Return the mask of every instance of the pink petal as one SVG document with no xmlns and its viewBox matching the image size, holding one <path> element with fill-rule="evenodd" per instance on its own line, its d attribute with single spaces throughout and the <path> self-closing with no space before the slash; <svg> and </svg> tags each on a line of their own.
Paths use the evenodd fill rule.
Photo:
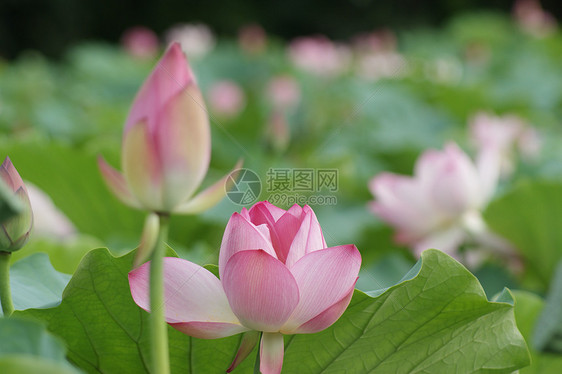
<svg viewBox="0 0 562 374">
<path fill-rule="evenodd" d="M 129 206 L 136 208 L 140 208 L 140 205 L 130 191 L 126 181 L 122 174 L 112 167 L 100 156 L 98 159 L 98 165 L 99 169 L 106 184 L 111 191 L 120 201 Z"/>
<path fill-rule="evenodd" d="M 500 178 L 502 161 L 502 155 L 494 149 L 486 149 L 479 150 L 476 160 L 476 165 L 481 186 L 481 192 L 483 195 L 484 202 L 488 202 L 494 194 Z"/>
<path fill-rule="evenodd" d="M 337 321 L 346 310 L 352 298 L 354 292 L 355 282 L 350 288 L 348 293 L 338 301 L 318 315 L 297 328 L 293 331 L 289 331 L 281 330 L 285 334 L 308 333 L 317 333 L 329 327 Z"/>
<path fill-rule="evenodd" d="M 440 163 L 435 164 L 434 179 L 431 183 L 429 196 L 433 199 L 437 208 L 448 214 L 455 215 L 462 214 L 466 209 L 473 208 L 479 208 L 483 200 L 479 182 L 480 180 L 475 166 L 467 155 L 454 143 L 450 143 L 445 148 L 444 154 Z"/>
<path fill-rule="evenodd" d="M 23 187 L 24 191 L 26 191 L 26 188 L 21 177 L 14 166 L 9 157 L 6 157 L 2 164 L 0 166 L 0 176 L 4 181 L 11 189 L 14 192 Z"/>
<path fill-rule="evenodd" d="M 140 89 L 134 101 L 125 125 L 125 133 L 129 131 L 135 124 L 142 120 L 147 120 L 152 131 L 154 123 L 160 109 L 173 97 L 190 85 L 194 84 L 195 80 L 194 76 L 181 49 L 180 43 L 172 43 L 164 55 Z"/>
<path fill-rule="evenodd" d="M 251 222 L 251 221 L 248 210 L 247 211 L 246 207 L 243 207 L 241 210 L 240 215 L 246 219 L 247 221 Z"/>
<path fill-rule="evenodd" d="M 250 211 L 254 210 L 258 207 L 262 207 L 266 209 L 273 218 L 274 221 L 276 221 L 287 212 L 287 211 L 272 204 L 268 201 L 262 201 L 257 203 L 252 207 Z"/>
<path fill-rule="evenodd" d="M 309 235 L 307 247 L 307 253 L 316 250 L 323 249 L 327 247 L 322 231 L 321 227 L 316 216 L 314 212 L 310 206 L 306 205 L 303 208 L 303 212 L 311 214 L 311 219 Z"/>
<path fill-rule="evenodd" d="M 279 333 L 269 333 L 263 332 L 260 348 L 260 372 L 263 374 L 280 374 L 282 369 L 284 352 L 284 342 L 283 335 Z"/>
<path fill-rule="evenodd" d="M 243 325 L 253 330 L 271 332 L 277 331 L 287 320 L 299 302 L 299 290 L 292 274 L 279 260 L 262 250 L 248 250 L 238 252 L 231 257 L 226 266 L 221 280 L 230 305 L 232 309 Z"/>
<path fill-rule="evenodd" d="M 233 370 L 251 353 L 255 346 L 258 342 L 260 337 L 260 332 L 256 331 L 249 331 L 243 334 L 241 343 L 237 353 L 231 365 L 225 372 L 229 373 Z"/>
<path fill-rule="evenodd" d="M 412 237 L 418 237 L 432 230 L 434 226 L 440 223 L 435 215 L 435 211 L 425 191 L 420 188 L 420 182 L 412 178 L 390 173 L 381 173 L 374 177 L 369 183 L 369 187 L 376 200 L 370 205 L 372 212 L 388 223 L 405 232 Z"/>
<path fill-rule="evenodd" d="M 156 152 L 159 158 L 164 180 L 164 204 L 168 211 L 191 197 L 202 181 L 207 172 L 210 159 L 211 146 L 210 127 L 207 112 L 200 92 L 196 85 L 190 85 L 177 95 L 172 97 L 166 104 L 162 106 L 154 119 L 155 123 L 148 126 L 155 126 L 152 131 Z"/>
<path fill-rule="evenodd" d="M 251 221 L 254 225 L 265 225 L 268 227 L 273 247 L 274 248 L 278 259 L 283 262 L 285 261 L 288 250 L 288 245 L 285 250 L 284 240 L 291 239 L 291 232 L 285 231 L 283 230 L 279 231 L 274 218 L 269 208 L 272 204 L 264 201 L 255 204 L 248 213 Z M 293 219 L 296 219 L 292 216 Z"/>
<path fill-rule="evenodd" d="M 326 246 L 320 226 L 313 211 L 307 205 L 303 209 L 303 213 L 304 217 L 298 230 L 294 237 L 290 246 L 288 255 L 287 256 L 286 264 L 289 268 L 298 261 L 307 253 L 325 248 Z"/>
<path fill-rule="evenodd" d="M 222 178 L 193 197 L 183 204 L 177 207 L 174 211 L 174 213 L 183 214 L 195 214 L 209 209 L 218 203 L 226 195 L 225 191 L 229 191 L 233 184 L 233 179 L 235 179 L 237 174 L 237 170 L 241 168 L 242 164 L 242 160 L 239 160 L 231 171 Z"/>
<path fill-rule="evenodd" d="M 422 252 L 428 249 L 437 249 L 448 254 L 449 255 L 459 259 L 458 254 L 458 249 L 466 237 L 467 235 L 463 229 L 459 226 L 453 226 L 435 232 L 416 243 L 413 249 L 416 257 L 420 257 Z"/>
<path fill-rule="evenodd" d="M 285 212 L 275 223 L 273 228 L 277 235 L 275 238 L 274 245 L 279 259 L 285 263 L 290 252 L 291 245 L 302 224 L 303 216 L 299 214 L 297 218 L 292 212 Z"/>
<path fill-rule="evenodd" d="M 303 324 L 317 316 L 339 301 L 349 293 L 351 287 L 355 284 L 361 264 L 361 256 L 355 245 L 342 245 L 308 253 L 303 257 L 290 269 L 299 287 L 300 302 L 283 328 L 283 331 L 293 331 Z"/>
<path fill-rule="evenodd" d="M 162 200 L 163 178 L 160 160 L 153 142 L 149 134 L 146 122 L 142 121 L 132 126 L 124 136 L 122 150 L 122 159 L 123 173 L 128 186 L 131 192 L 143 207 L 149 210 L 158 211 L 165 211 Z"/>
<path fill-rule="evenodd" d="M 198 337 L 212 338 L 232 335 L 246 330 L 232 312 L 220 281 L 210 272 L 202 267 L 185 260 L 177 258 L 164 258 L 165 317 L 167 323 L 173 324 L 177 329 Z M 149 288 L 149 279 L 150 261 L 129 273 L 129 282 L 133 299 L 143 309 L 150 311 Z"/>
<path fill-rule="evenodd" d="M 273 227 L 276 220 L 271 213 L 268 205 L 273 205 L 265 201 L 257 202 L 248 212 L 251 222 L 255 225 L 267 224 L 269 227 Z"/>
<path fill-rule="evenodd" d="M 257 227 L 251 223 L 240 214 L 234 213 L 231 217 L 225 229 L 225 232 L 222 240 L 219 257 L 219 271 L 220 277 L 222 280 L 226 264 L 235 253 L 240 251 L 261 249 L 273 256 L 276 257 L 271 241 L 267 227 L 264 225 Z"/>
</svg>

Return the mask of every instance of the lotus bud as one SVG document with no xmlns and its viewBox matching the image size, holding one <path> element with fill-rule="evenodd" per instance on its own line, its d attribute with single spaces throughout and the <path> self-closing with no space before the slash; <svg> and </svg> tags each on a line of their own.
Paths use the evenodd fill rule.
<svg viewBox="0 0 562 374">
<path fill-rule="evenodd" d="M 0 176 L 4 184 L 8 187 L 9 191 L 15 196 L 17 201 L 21 202 L 19 211 L 16 214 L 0 223 L 1 228 L 0 233 L 0 251 L 7 252 L 13 252 L 23 247 L 27 241 L 29 237 L 33 222 L 33 216 L 31 206 L 26 188 L 20 176 L 9 158 L 7 156 L 0 168 Z"/>
</svg>

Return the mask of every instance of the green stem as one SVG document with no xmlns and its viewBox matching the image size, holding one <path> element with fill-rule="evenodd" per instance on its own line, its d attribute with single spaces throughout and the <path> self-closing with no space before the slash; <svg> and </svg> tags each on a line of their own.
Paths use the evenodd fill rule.
<svg viewBox="0 0 562 374">
<path fill-rule="evenodd" d="M 0 297 L 3 313 L 5 317 L 9 317 L 13 313 L 14 309 L 11 292 L 10 285 L 10 277 L 9 273 L 10 269 L 10 262 L 11 252 L 5 252 L 1 251 L 0 254 Z"/>
<path fill-rule="evenodd" d="M 170 374 L 169 363 L 167 326 L 165 320 L 164 286 L 163 277 L 163 259 L 165 252 L 165 244 L 168 236 L 169 216 L 161 214 L 159 216 L 160 226 L 157 243 L 152 254 L 150 265 L 150 328 L 152 344 L 152 365 L 154 374 Z"/>
<path fill-rule="evenodd" d="M 256 358 L 254 368 L 254 374 L 260 374 L 260 361 L 261 345 L 261 341 L 263 333 L 264 332 L 260 332 L 260 335 L 258 340 L 258 344 Z"/>
</svg>

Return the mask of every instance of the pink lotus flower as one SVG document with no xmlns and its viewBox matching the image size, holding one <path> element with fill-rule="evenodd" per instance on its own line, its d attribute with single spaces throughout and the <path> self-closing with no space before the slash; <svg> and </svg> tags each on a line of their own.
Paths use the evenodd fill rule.
<svg viewBox="0 0 562 374">
<path fill-rule="evenodd" d="M 396 241 L 400 243 L 410 245 L 418 256 L 425 249 L 436 248 L 453 255 L 460 244 L 471 235 L 484 235 L 489 237 L 481 213 L 493 194 L 497 183 L 499 165 L 493 161 L 481 168 L 476 166 L 464 152 L 454 143 L 449 143 L 443 151 L 427 150 L 416 163 L 413 177 L 398 175 L 386 172 L 378 175 L 371 180 L 370 189 L 376 199 L 371 205 L 372 212 L 397 229 Z"/>
<path fill-rule="evenodd" d="M 133 104 L 125 125 L 122 149 L 122 159 L 123 175 L 110 166 L 100 157 L 98 164 L 105 181 L 114 194 L 127 205 L 156 212 L 177 213 L 193 213 L 201 211 L 217 203 L 224 195 L 225 177 L 197 195 L 193 196 L 208 170 L 211 150 L 210 128 L 207 114 L 202 96 L 196 83 L 195 78 L 178 43 L 174 43 L 168 49 L 165 54 L 141 88 Z"/>
<path fill-rule="evenodd" d="M 267 89 L 267 96 L 275 109 L 286 110 L 295 106 L 299 103 L 301 96 L 301 90 L 297 81 L 291 75 L 281 75 L 273 78 L 269 81 Z"/>
<path fill-rule="evenodd" d="M 137 26 L 127 29 L 124 33 L 121 39 L 121 43 L 124 48 L 131 56 L 142 59 L 147 59 L 155 57 L 157 55 L 159 47 L 159 43 L 157 35 L 151 30 L 142 26 Z"/>
<path fill-rule="evenodd" d="M 343 314 L 351 299 L 361 263 L 361 256 L 354 245 L 345 245 L 327 248 L 320 226 L 312 209 L 296 205 L 286 211 L 266 202 L 259 202 L 251 208 L 232 215 L 224 233 L 219 256 L 219 268 L 220 280 L 208 270 L 186 260 L 175 258 L 164 258 L 166 322 L 178 330 L 196 338 L 211 339 L 247 332 L 236 357 L 228 372 L 232 370 L 250 353 L 257 342 L 257 331 L 263 332 L 260 349 L 260 369 L 263 374 L 280 373 L 284 356 L 283 334 L 314 333 L 325 329 L 331 325 Z M 130 288 L 134 300 L 142 309 L 149 310 L 149 267 L 148 263 L 129 273 Z"/>
<path fill-rule="evenodd" d="M 311 37 L 300 37 L 292 41 L 289 47 L 289 56 L 295 65 L 300 68 L 311 73 L 323 76 L 334 76 L 344 72 L 348 68 L 351 61 L 351 53 L 348 47 L 334 43 L 329 39 L 323 36 L 315 36 Z"/>
<path fill-rule="evenodd" d="M 8 156 L 0 166 L 0 177 L 9 190 L 15 194 L 17 198 L 21 203 L 21 211 L 17 214 L 0 223 L 0 251 L 5 252 L 12 252 L 17 250 L 24 246 L 28 239 L 33 225 L 33 215 L 27 191 L 22 179 Z"/>
<path fill-rule="evenodd" d="M 216 41 L 212 31 L 207 25 L 198 23 L 191 24 L 179 24 L 174 26 L 166 32 L 166 40 L 168 43 L 172 43 L 176 42 L 180 44 L 183 51 L 190 59 L 202 58 L 214 49 Z"/>
<path fill-rule="evenodd" d="M 501 174 L 504 176 L 511 174 L 515 168 L 514 162 L 517 149 L 523 158 L 530 159 L 536 158 L 540 152 L 541 142 L 537 131 L 526 123 L 520 118 L 514 115 L 506 115 L 502 117 L 494 116 L 483 112 L 479 112 L 470 121 L 470 126 L 471 138 L 478 150 L 478 163 L 484 164 L 490 162 L 490 159 L 497 159 L 500 164 Z"/>
<path fill-rule="evenodd" d="M 539 0 L 517 0 L 514 5 L 513 14 L 516 20 L 523 31 L 535 37 L 540 38 L 546 37 L 555 33 L 558 27 L 556 19 L 553 15 L 543 9 Z"/>
<path fill-rule="evenodd" d="M 210 107 L 212 111 L 211 113 L 224 117 L 231 118 L 236 116 L 244 109 L 246 101 L 244 92 L 240 86 L 235 82 L 228 80 L 223 80 L 215 83 L 210 87 L 208 96 Z"/>
</svg>

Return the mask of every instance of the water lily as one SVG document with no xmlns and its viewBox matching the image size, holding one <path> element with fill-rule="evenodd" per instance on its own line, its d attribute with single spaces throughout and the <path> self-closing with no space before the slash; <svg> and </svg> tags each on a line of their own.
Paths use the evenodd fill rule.
<svg viewBox="0 0 562 374">
<path fill-rule="evenodd" d="M 178 43 L 173 43 L 142 86 L 135 99 L 125 125 L 122 148 L 122 161 L 123 175 L 100 158 L 98 163 L 105 181 L 114 194 L 124 203 L 133 207 L 161 213 L 194 213 L 204 210 L 217 203 L 224 195 L 224 187 L 227 176 L 205 190 L 194 196 L 208 169 L 211 151 L 210 125 L 204 102 L 194 76 Z"/>
<path fill-rule="evenodd" d="M 0 222 L 0 252 L 13 252 L 23 247 L 29 238 L 33 223 L 33 216 L 27 190 L 22 179 L 8 156 L 0 166 L 0 177 L 9 190 L 8 193 L 13 192 L 21 204 L 21 209 L 16 215 L 4 221 Z"/>
<path fill-rule="evenodd" d="M 246 332 L 240 349 L 229 371 L 233 370 L 252 350 L 258 340 L 258 332 L 262 332 L 260 351 L 260 369 L 263 374 L 281 373 L 284 351 L 283 334 L 315 333 L 325 329 L 331 325 L 343 314 L 351 299 L 361 263 L 361 257 L 355 245 L 344 245 L 327 248 L 321 228 L 313 211 L 309 206 L 302 207 L 295 205 L 286 211 L 267 202 L 259 202 L 249 210 L 244 209 L 239 213 L 234 213 L 228 222 L 221 245 L 218 268 L 220 279 L 204 268 L 189 261 L 177 258 L 166 258 L 164 263 L 165 313 L 166 322 L 178 330 L 196 338 L 213 339 Z M 134 300 L 142 309 L 149 310 L 148 289 L 149 264 L 147 263 L 129 273 L 130 288 Z"/>
<path fill-rule="evenodd" d="M 375 201 L 371 203 L 371 209 L 379 217 L 396 228 L 396 241 L 411 246 L 417 255 L 428 248 L 436 248 L 453 255 L 460 245 L 470 236 L 479 236 L 489 242 L 490 235 L 480 213 L 487 204 L 495 191 L 499 173 L 499 159 L 489 158 L 487 163 L 477 167 L 468 156 L 455 143 L 449 143 L 443 151 L 429 150 L 423 153 L 416 163 L 413 177 L 384 172 L 374 177 L 370 182 L 369 188 L 375 197 Z"/>
</svg>

